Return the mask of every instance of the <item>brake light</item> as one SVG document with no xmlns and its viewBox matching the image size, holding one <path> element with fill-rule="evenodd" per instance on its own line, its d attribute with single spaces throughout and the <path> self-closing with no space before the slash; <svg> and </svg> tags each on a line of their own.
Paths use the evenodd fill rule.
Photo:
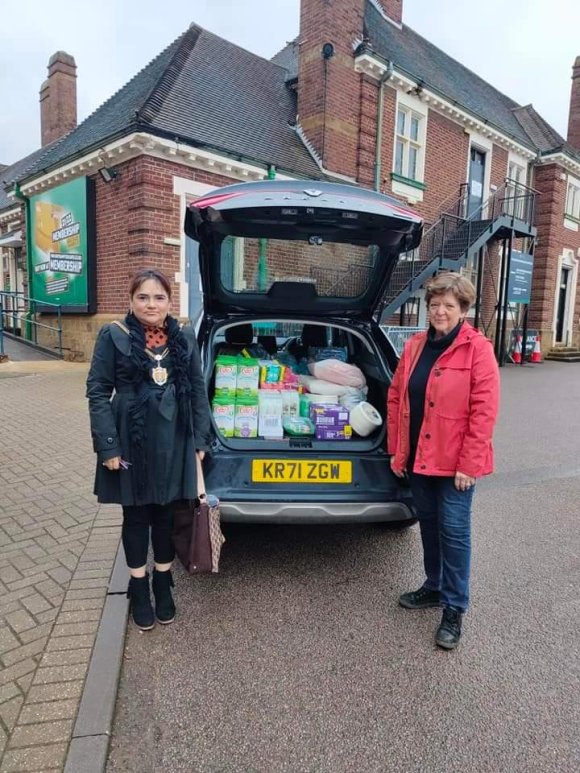
<svg viewBox="0 0 580 773">
<path fill-rule="evenodd" d="M 198 199 L 190 203 L 190 205 L 199 208 L 205 208 L 222 202 L 229 199 L 237 197 L 243 195 L 240 191 L 235 193 L 217 194 L 203 198 Z"/>
</svg>

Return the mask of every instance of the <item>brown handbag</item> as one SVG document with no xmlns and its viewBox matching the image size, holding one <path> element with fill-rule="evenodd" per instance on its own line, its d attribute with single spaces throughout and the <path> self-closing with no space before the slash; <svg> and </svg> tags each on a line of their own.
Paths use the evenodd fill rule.
<svg viewBox="0 0 580 773">
<path fill-rule="evenodd" d="M 177 555 L 185 568 L 190 574 L 209 572 L 217 573 L 219 569 L 219 561 L 221 548 L 225 540 L 221 531 L 219 505 L 217 501 L 214 505 L 215 496 L 208 498 L 205 492 L 205 486 L 201 462 L 196 455 L 198 490 L 198 499 L 194 501 L 185 501 L 176 505 L 174 512 L 173 539 Z"/>
</svg>

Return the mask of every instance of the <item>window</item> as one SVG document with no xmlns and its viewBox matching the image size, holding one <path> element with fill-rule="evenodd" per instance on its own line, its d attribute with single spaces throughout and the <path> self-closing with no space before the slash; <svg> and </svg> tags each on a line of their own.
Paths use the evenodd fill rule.
<svg viewBox="0 0 580 773">
<path fill-rule="evenodd" d="M 565 211 L 565 216 L 573 219 L 580 220 L 580 182 L 576 183 L 577 182 L 568 181 Z"/>
<path fill-rule="evenodd" d="M 506 188 L 505 205 L 505 209 L 506 213 L 523 220 L 525 219 L 526 203 L 528 200 L 526 187 L 524 187 L 526 182 L 526 168 L 513 161 L 510 161 L 508 167 L 508 176 Z"/>
<path fill-rule="evenodd" d="M 394 166 L 394 173 L 402 177 L 412 180 L 420 181 L 421 175 L 420 156 L 422 148 L 422 116 L 405 107 L 399 107 L 397 112 L 395 153 Z"/>
</svg>

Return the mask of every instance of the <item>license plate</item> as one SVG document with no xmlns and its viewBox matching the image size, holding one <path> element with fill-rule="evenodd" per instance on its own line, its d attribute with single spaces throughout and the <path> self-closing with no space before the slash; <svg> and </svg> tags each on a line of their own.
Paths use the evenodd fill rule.
<svg viewBox="0 0 580 773">
<path fill-rule="evenodd" d="M 253 459 L 252 464 L 252 481 L 256 483 L 336 483 L 347 484 L 352 482 L 352 461 L 320 461 L 272 459 Z"/>
</svg>

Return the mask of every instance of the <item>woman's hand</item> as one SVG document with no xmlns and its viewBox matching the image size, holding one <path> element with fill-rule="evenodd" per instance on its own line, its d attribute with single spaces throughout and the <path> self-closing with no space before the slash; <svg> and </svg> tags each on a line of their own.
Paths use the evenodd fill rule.
<svg viewBox="0 0 580 773">
<path fill-rule="evenodd" d="M 104 461 L 103 464 L 108 470 L 112 471 L 120 469 L 120 465 L 121 457 L 117 456 L 110 459 Z"/>
<path fill-rule="evenodd" d="M 476 479 L 473 477 L 469 476 L 457 471 L 455 476 L 454 484 L 456 489 L 460 491 L 464 491 L 468 490 L 475 485 Z"/>
<path fill-rule="evenodd" d="M 390 463 L 392 471 L 397 477 L 402 478 L 405 476 L 405 471 L 400 471 L 394 468 L 393 466 L 395 458 L 395 455 L 394 455 L 390 457 Z"/>
</svg>

